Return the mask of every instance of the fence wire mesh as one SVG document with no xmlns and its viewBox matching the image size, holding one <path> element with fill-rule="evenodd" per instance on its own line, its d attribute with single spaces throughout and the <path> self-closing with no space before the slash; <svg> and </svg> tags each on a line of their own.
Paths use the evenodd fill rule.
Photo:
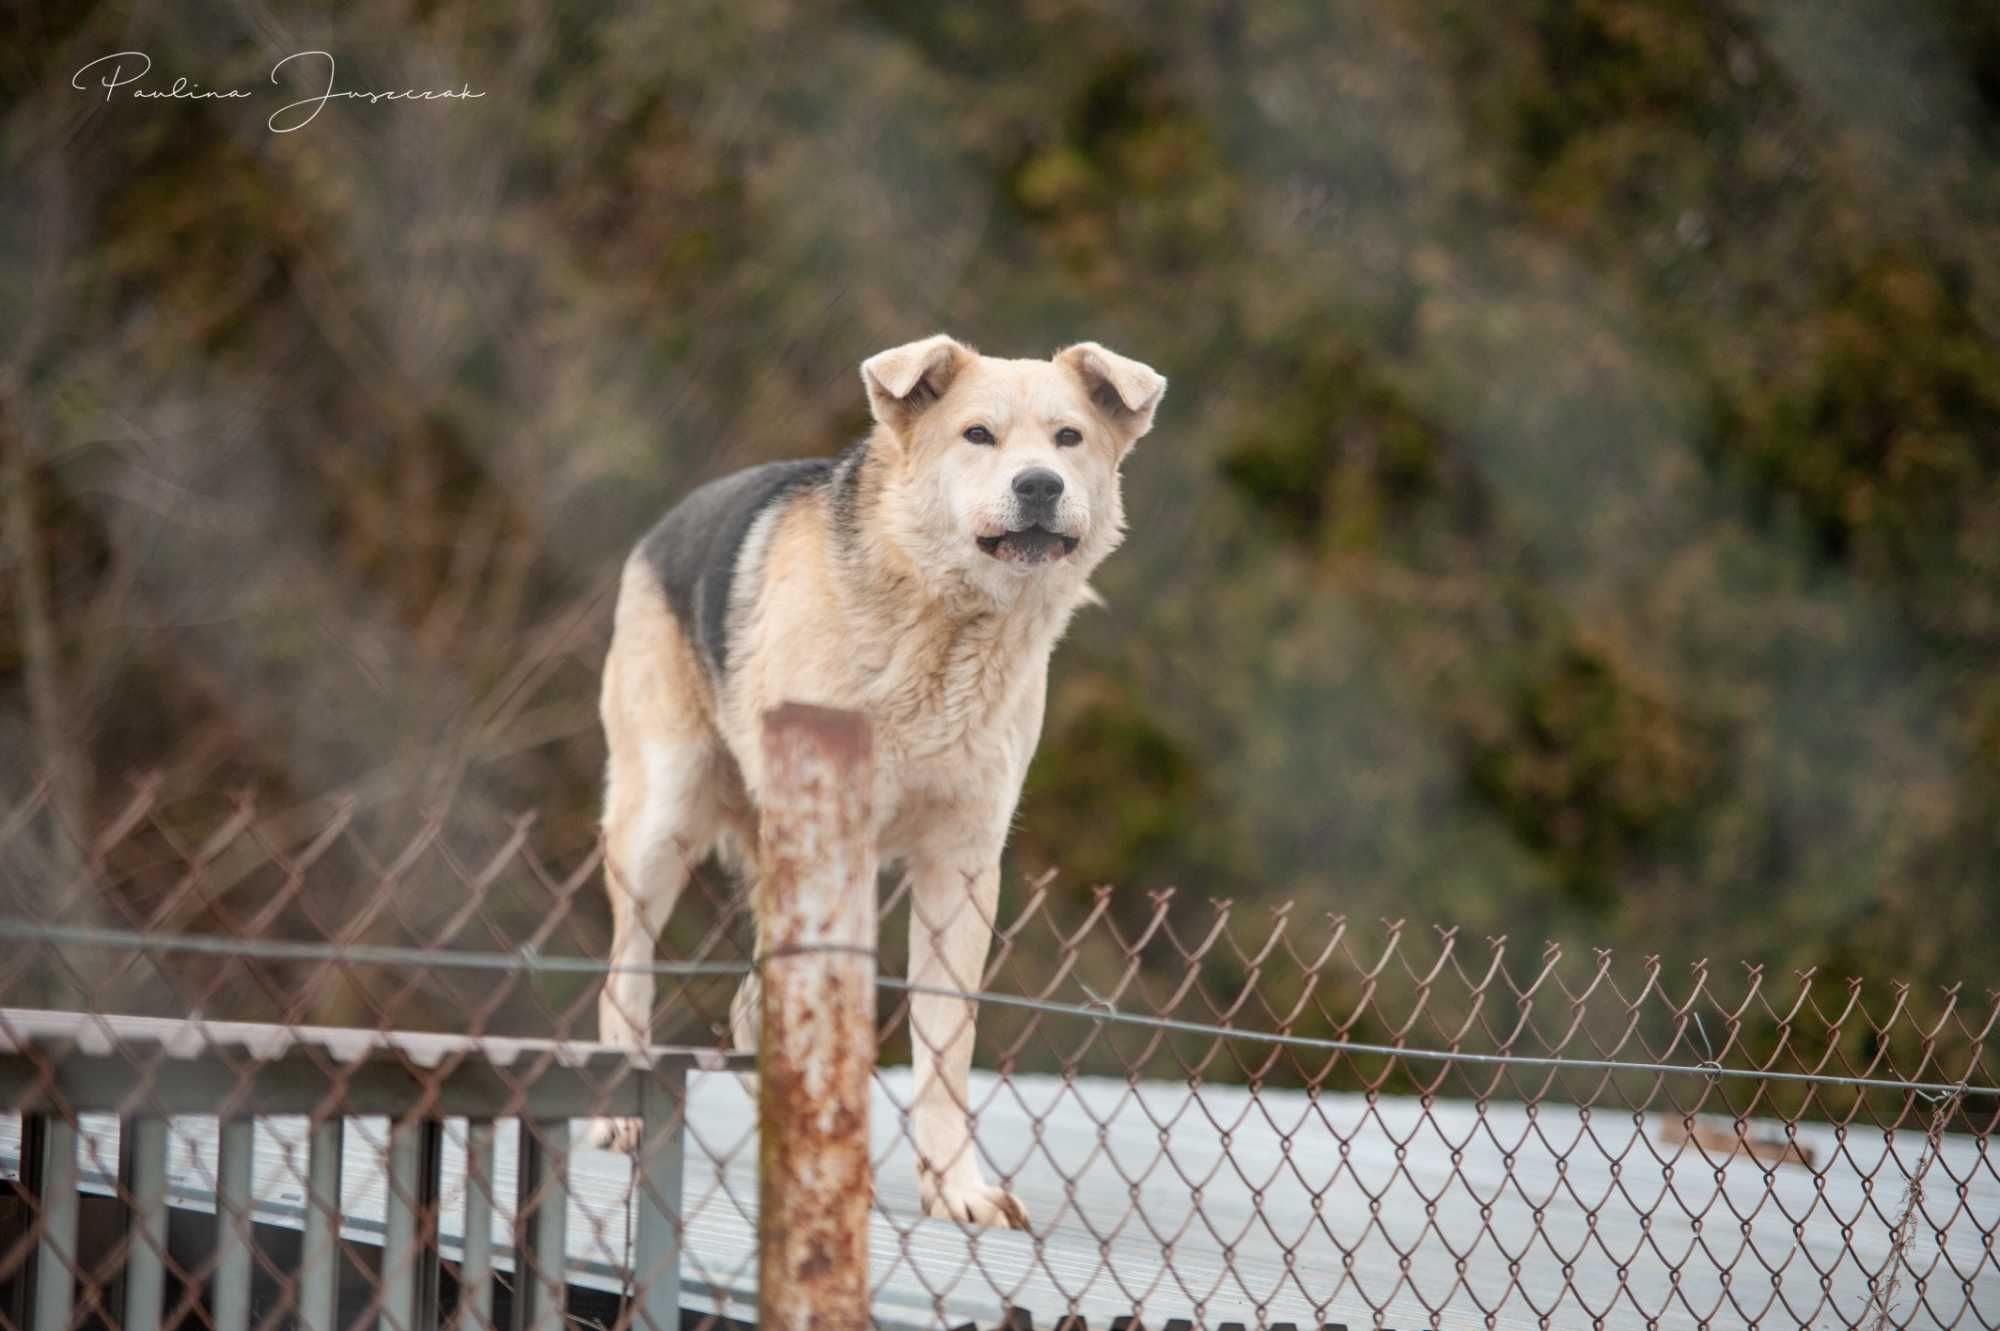
<svg viewBox="0 0 2000 1331">
<path fill-rule="evenodd" d="M 1048 876 L 1008 885 L 982 973 L 945 986 L 905 979 L 910 889 L 884 885 L 869 1293 L 877 1325 L 1331 1325 L 1407 1327 L 1990 1327 L 2000 1322 L 1995 993 L 1623 957 L 1286 908 L 1251 912 L 1184 893 L 1073 889 Z M 730 1058 L 732 996 L 758 966 L 743 893 L 716 869 L 698 869 L 652 965 L 654 1050 L 642 1058 L 596 1043 L 610 929 L 600 849 L 543 845 L 530 818 L 495 827 L 451 808 L 393 809 L 334 799 L 285 810 L 164 798 L 141 781 L 122 812 L 91 832 L 63 826 L 41 795 L 0 813 L 0 1048 L 6 1068 L 0 1160 L 15 1182 L 0 1218 L 0 1320 L 10 1329 L 208 1327 L 669 1327 L 749 1322 L 756 1310 L 758 1103 L 746 1060 Z M 1025 1232 L 925 1216 L 914 1111 L 909 1002 L 938 988 L 976 995 L 977 1035 L 967 1106 L 982 1172 L 1026 1207 Z M 593 1123 L 638 1120 L 637 1156 L 593 1147 Z"/>
</svg>

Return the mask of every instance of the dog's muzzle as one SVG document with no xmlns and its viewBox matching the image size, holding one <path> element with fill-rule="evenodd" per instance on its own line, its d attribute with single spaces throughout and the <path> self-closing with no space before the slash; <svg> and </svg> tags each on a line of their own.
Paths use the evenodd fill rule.
<svg viewBox="0 0 2000 1331">
<path fill-rule="evenodd" d="M 1065 487 L 1062 477 L 1050 468 L 1033 467 L 1016 474 L 1011 483 L 1015 517 L 1006 532 L 976 539 L 981 549 L 990 556 L 1010 562 L 1036 564 L 1066 557 L 1075 550 L 1080 540 L 1058 529 L 1058 506 Z"/>
</svg>

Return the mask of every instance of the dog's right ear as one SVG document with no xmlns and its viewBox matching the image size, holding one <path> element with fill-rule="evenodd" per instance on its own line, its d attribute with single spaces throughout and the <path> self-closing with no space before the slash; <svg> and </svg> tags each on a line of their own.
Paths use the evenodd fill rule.
<svg viewBox="0 0 2000 1331">
<path fill-rule="evenodd" d="M 940 398 L 973 352 L 947 335 L 939 334 L 878 353 L 862 363 L 861 372 L 875 420 L 899 432 L 907 428 L 926 408 Z"/>
</svg>

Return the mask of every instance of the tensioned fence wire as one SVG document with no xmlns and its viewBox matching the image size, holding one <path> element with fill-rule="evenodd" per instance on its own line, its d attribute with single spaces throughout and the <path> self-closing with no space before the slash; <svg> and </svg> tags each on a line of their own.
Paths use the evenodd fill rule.
<svg viewBox="0 0 2000 1331">
<path fill-rule="evenodd" d="M 1450 1050 L 1292 1034 L 1124 1012 L 1102 999 L 1080 1004 L 984 990 L 971 990 L 914 982 L 896 976 L 878 975 L 876 985 L 890 991 L 926 994 L 1105 1024 L 1119 1024 L 1186 1035 L 1276 1045 L 1315 1051 L 1485 1066 L 1661 1074 L 1910 1092 L 1932 1101 L 1945 1097 L 2000 1097 L 2000 1086 L 1735 1067 L 1711 1061 L 1694 1064 Z M 431 966 L 507 972 L 602 976 L 625 972 L 677 977 L 746 977 L 778 957 L 808 953 L 855 952 L 879 960 L 876 952 L 841 946 L 807 945 L 775 949 L 754 960 L 725 962 L 665 961 L 628 965 L 522 949 L 507 953 L 251 940 L 195 935 L 149 936 L 128 930 L 55 925 L 0 919 L 0 940 L 156 952 L 182 952 L 281 961 L 313 961 L 346 966 Z"/>
</svg>

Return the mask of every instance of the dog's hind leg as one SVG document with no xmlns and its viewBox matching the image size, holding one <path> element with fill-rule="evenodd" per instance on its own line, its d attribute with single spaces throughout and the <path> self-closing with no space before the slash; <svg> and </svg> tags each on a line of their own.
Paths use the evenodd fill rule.
<svg viewBox="0 0 2000 1331">
<path fill-rule="evenodd" d="M 651 1039 L 654 978 L 649 971 L 657 942 L 690 876 L 693 858 L 701 852 L 692 838 L 682 788 L 692 774 L 674 770 L 698 762 L 700 756 L 649 745 L 639 773 L 613 774 L 609 783 L 610 800 L 604 831 L 605 875 L 613 925 L 609 972 L 599 999 L 599 1033 L 604 1041 L 641 1047 Z"/>
<path fill-rule="evenodd" d="M 691 789 L 707 765 L 701 752 L 693 747 L 651 743 L 644 745 L 637 761 L 623 764 L 613 757 L 604 830 L 605 874 L 613 927 L 608 971 L 599 999 L 599 1039 L 635 1049 L 651 1043 L 657 981 L 650 970 L 658 940 L 687 884 L 694 861 L 705 849 L 698 794 Z M 601 1120 L 595 1135 L 599 1144 L 622 1150 L 636 1145 L 636 1120 Z"/>
<path fill-rule="evenodd" d="M 688 659 L 682 638 L 662 605 L 636 604 L 629 574 L 612 651 L 604 669 L 603 714 L 610 753 L 603 834 L 606 885 L 613 928 L 608 971 L 599 999 L 599 1038 L 608 1043 L 639 1049 L 652 1040 L 656 985 L 650 970 L 658 940 L 697 862 L 706 854 L 717 832 L 717 745 L 673 666 Z M 599 1145 L 628 1150 L 637 1145 L 637 1120 L 603 1119 L 592 1134 Z"/>
</svg>

